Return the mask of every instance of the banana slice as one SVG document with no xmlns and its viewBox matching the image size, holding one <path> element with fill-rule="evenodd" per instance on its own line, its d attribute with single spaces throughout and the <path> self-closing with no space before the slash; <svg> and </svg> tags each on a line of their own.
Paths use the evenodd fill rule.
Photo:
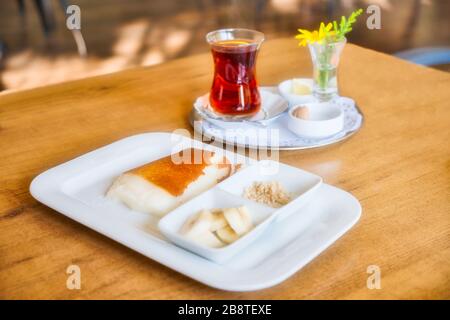
<svg viewBox="0 0 450 320">
<path fill-rule="evenodd" d="M 223 242 L 211 232 L 207 230 L 207 232 L 195 235 L 196 236 L 191 236 L 191 240 L 201 245 L 213 248 L 218 248 L 222 247 L 226 244 Z"/>
<path fill-rule="evenodd" d="M 243 220 L 247 227 L 247 232 L 251 229 L 253 228 L 253 224 L 251 215 L 247 208 L 248 207 L 242 206 L 236 209 L 240 212 L 242 220 Z"/>
<path fill-rule="evenodd" d="M 307 95 L 311 94 L 311 89 L 310 87 L 304 80 L 300 79 L 293 79 L 292 84 L 292 93 L 299 95 Z"/>
<path fill-rule="evenodd" d="M 218 230 L 219 229 L 223 228 L 228 225 L 227 221 L 224 216 L 224 215 L 221 209 L 213 209 L 211 212 L 212 218 L 211 216 L 212 222 L 212 224 L 210 228 L 210 231 L 214 232 Z"/>
<path fill-rule="evenodd" d="M 228 225 L 216 231 L 216 233 L 218 238 L 224 242 L 228 244 L 232 243 L 238 239 L 239 239 L 239 235 L 229 226 Z"/>
<path fill-rule="evenodd" d="M 207 210 L 202 210 L 201 212 L 188 218 L 179 232 L 194 242 L 209 247 L 216 248 L 223 247 L 225 244 L 221 241 L 212 233 L 211 229 L 213 226 L 217 228 L 218 225 L 221 225 L 220 218 L 216 216 Z"/>
<path fill-rule="evenodd" d="M 199 214 L 190 216 L 182 227 L 180 233 L 188 237 L 193 239 L 198 236 L 203 234 L 210 233 L 210 229 L 212 225 L 212 214 L 207 210 L 202 210 Z"/>
<path fill-rule="evenodd" d="M 252 222 L 251 217 L 245 206 L 238 208 L 228 208 L 223 210 L 224 216 L 230 227 L 240 236 L 244 234 L 249 231 L 252 227 Z"/>
<path fill-rule="evenodd" d="M 219 248 L 238 240 L 241 236 L 249 231 L 253 226 L 251 216 L 246 207 L 244 206 L 238 208 L 214 209 L 211 211 L 207 210 L 203 210 L 197 214 L 190 216 L 181 228 L 180 233 L 196 243 L 209 247 L 215 248 Z"/>
</svg>

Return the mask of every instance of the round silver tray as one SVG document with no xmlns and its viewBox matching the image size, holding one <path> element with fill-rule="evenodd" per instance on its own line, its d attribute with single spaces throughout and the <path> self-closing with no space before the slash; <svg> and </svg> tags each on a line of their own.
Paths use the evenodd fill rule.
<svg viewBox="0 0 450 320">
<path fill-rule="evenodd" d="M 359 131 L 363 124 L 364 120 L 364 115 L 355 102 L 354 108 L 360 117 L 360 121 L 356 127 L 351 130 L 349 130 L 343 135 L 339 135 L 335 138 L 331 139 L 308 139 L 312 141 L 306 145 L 303 143 L 297 145 L 291 143 L 287 146 L 282 144 L 276 147 L 268 145 L 264 146 L 269 149 L 276 150 L 299 150 L 323 147 L 341 142 L 349 138 L 357 132 Z M 203 126 L 205 121 L 207 122 L 208 126 L 215 126 L 212 122 L 208 120 L 204 113 L 200 113 L 193 107 L 189 116 L 189 122 L 196 132 L 202 134 L 206 139 L 213 140 L 216 142 L 235 146 L 237 147 L 254 149 L 260 147 L 259 145 L 250 145 L 246 142 L 245 144 L 234 141 L 231 142 L 218 136 L 213 135 L 204 130 Z M 277 92 L 277 87 L 265 87 L 273 92 Z M 195 121 L 198 126 L 193 126 Z"/>
</svg>

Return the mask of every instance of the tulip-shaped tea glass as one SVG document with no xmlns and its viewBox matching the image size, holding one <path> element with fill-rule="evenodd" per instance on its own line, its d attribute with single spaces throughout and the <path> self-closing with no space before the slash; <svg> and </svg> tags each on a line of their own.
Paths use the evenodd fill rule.
<svg viewBox="0 0 450 320">
<path fill-rule="evenodd" d="M 252 116 L 260 110 L 261 104 L 261 100 L 257 85 L 256 74 L 256 59 L 259 48 L 264 39 L 264 34 L 257 31 L 245 29 L 222 29 L 210 32 L 206 36 L 206 40 L 210 44 L 214 62 L 214 77 L 209 99 L 211 106 L 215 112 L 225 118 L 246 117 Z"/>
</svg>

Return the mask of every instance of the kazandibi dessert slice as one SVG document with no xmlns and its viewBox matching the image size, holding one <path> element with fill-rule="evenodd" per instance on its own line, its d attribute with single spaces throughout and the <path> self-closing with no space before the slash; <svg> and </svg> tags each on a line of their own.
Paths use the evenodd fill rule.
<svg viewBox="0 0 450 320">
<path fill-rule="evenodd" d="M 118 200 L 134 210 L 162 216 L 188 200 L 209 189 L 232 174 L 235 168 L 226 157 L 215 152 L 192 148 L 189 148 L 131 170 L 120 175 L 113 183 L 107 192 L 107 197 Z"/>
</svg>

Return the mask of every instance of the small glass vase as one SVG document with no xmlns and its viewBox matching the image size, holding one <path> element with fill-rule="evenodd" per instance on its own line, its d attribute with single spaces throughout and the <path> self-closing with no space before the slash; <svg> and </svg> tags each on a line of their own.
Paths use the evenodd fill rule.
<svg viewBox="0 0 450 320">
<path fill-rule="evenodd" d="M 339 63 L 341 53 L 346 43 L 346 37 L 338 41 L 332 42 L 323 41 L 322 43 L 315 42 L 308 44 L 313 64 L 313 78 L 314 82 L 313 87 L 313 94 L 320 102 L 328 101 L 338 96 L 337 70 Z"/>
</svg>

